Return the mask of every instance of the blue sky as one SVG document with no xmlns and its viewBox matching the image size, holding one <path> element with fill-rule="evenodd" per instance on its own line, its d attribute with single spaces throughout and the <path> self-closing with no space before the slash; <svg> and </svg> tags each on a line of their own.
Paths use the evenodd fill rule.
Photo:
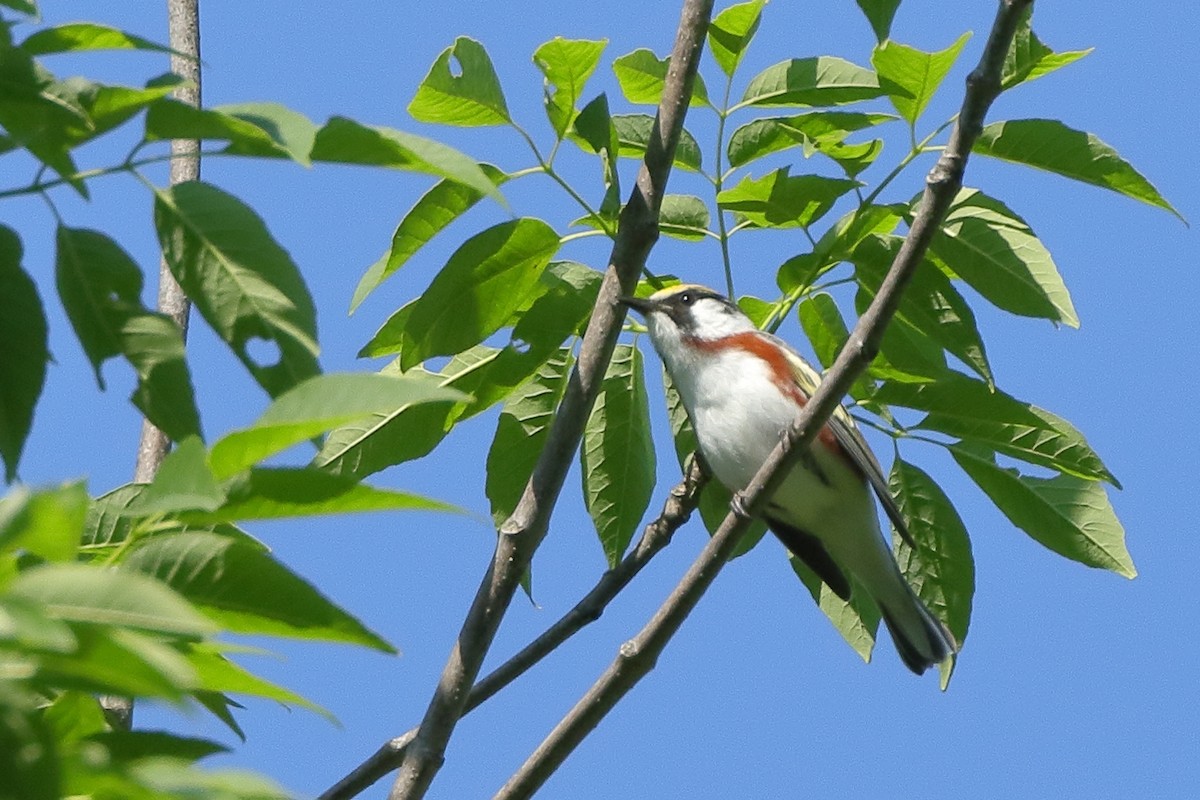
<svg viewBox="0 0 1200 800">
<path fill-rule="evenodd" d="M 650 675 L 595 732 L 542 791 L 545 797 L 1184 797 L 1200 782 L 1195 733 L 1200 723 L 1192 499 L 1200 440 L 1194 423 L 1199 248 L 1194 233 L 1168 214 L 1101 190 L 977 157 L 966 177 L 1024 216 L 1055 255 L 1083 324 L 1078 331 L 976 308 L 999 385 L 1067 418 L 1082 430 L 1126 488 L 1111 495 L 1140 574 L 1133 582 L 1064 561 L 1013 528 L 941 452 L 912 446 L 904 454 L 933 474 L 954 500 L 972 535 L 978 581 L 971 629 L 950 691 L 907 673 L 886 641 L 864 666 L 815 609 L 772 540 L 728 567 Z M 254 659 L 251 666 L 333 710 L 343 725 L 257 701 L 239 716 L 250 740 L 224 761 L 261 770 L 301 795 L 315 795 L 383 742 L 418 721 L 493 547 L 482 470 L 495 413 L 468 422 L 430 458 L 377 475 L 375 481 L 458 502 L 475 516 L 378 516 L 252 526 L 283 559 L 405 651 L 400 659 L 331 645 L 269 645 L 283 657 Z M 513 131 L 432 129 L 409 120 L 404 109 L 431 61 L 460 34 L 478 38 L 490 51 L 515 116 L 548 145 L 533 49 L 553 36 L 610 39 L 605 61 L 639 47 L 668 51 L 679 13 L 674 3 L 481 4 L 451 1 L 435 4 L 344 4 L 337 11 L 286 2 L 210 3 L 202 10 L 205 103 L 276 100 L 320 122 L 334 114 L 443 138 L 479 158 L 517 169 L 531 160 Z M 989 119 L 1052 117 L 1100 136 L 1143 172 L 1189 220 L 1200 220 L 1195 160 L 1199 10 L 1194 4 L 1088 5 L 1047 3 L 1037 9 L 1035 29 L 1055 50 L 1097 48 L 1081 62 L 998 99 Z M 202 175 L 252 204 L 301 267 L 317 301 L 326 370 L 373 369 L 353 355 L 390 312 L 424 288 L 457 242 L 507 213 L 485 205 L 437 239 L 349 318 L 345 312 L 358 277 L 385 249 L 398 219 L 430 182 L 419 175 L 212 158 Z M 430 797 L 476 797 L 495 791 L 664 598 L 704 542 L 703 528 L 692 522 L 594 626 L 460 725 Z M 110 390 L 102 395 L 53 295 L 52 219 L 39 200 L 7 201 L 3 221 L 17 228 L 51 316 L 54 363 L 21 471 L 26 482 L 43 484 L 85 474 L 95 494 L 129 480 L 140 423 L 128 401 L 133 376 L 114 361 L 106 370 Z M 579 496 L 576 469 L 534 565 L 537 607 L 518 596 L 493 648 L 493 667 L 551 623 L 590 587 L 605 565 Z M 873 35 L 851 0 L 804 3 L 771 2 L 741 81 L 782 58 L 828 54 L 867 63 Z M 994 5 L 904 1 L 893 38 L 927 50 L 944 48 L 967 28 L 977 33 L 924 120 L 929 128 L 957 109 L 962 78 L 979 57 Z M 206 430 L 212 436 L 250 422 L 267 403 L 225 348 L 198 321 L 188 346 Z M 91 205 L 56 194 L 67 223 L 113 234 L 150 271 L 158 263 L 148 193 L 131 178 L 96 180 Z M 158 3 L 46 2 L 46 21 L 97 20 L 165 41 L 165 13 Z M 766 293 L 779 262 L 804 248 L 797 235 L 765 234 L 735 239 L 733 255 L 741 292 Z M 101 54 L 49 62 L 58 73 L 137 83 L 167 68 L 146 54 Z M 722 280 L 717 247 L 664 241 L 651 255 L 651 268 L 717 286 Z M 549 181 L 525 181 L 504 190 L 516 213 L 544 216 L 559 227 L 576 215 Z M 661 451 L 655 509 L 676 478 L 653 356 L 647 373 Z M 229 740 L 208 718 L 145 708 L 138 720 Z M 595 194 L 595 164 L 568 154 L 566 168 Z M 889 199 L 905 200 L 921 188 L 921 163 L 897 183 Z M 571 257 L 602 267 L 608 248 L 591 241 L 570 250 Z M 588 88 L 624 104 L 605 65 Z M 128 144 L 94 148 L 89 167 L 117 160 Z M 713 118 L 700 111 L 688 123 L 704 143 Z M 670 189 L 704 194 L 694 177 L 675 175 Z M 895 139 L 880 159 L 885 166 L 904 143 Z M 781 333 L 800 341 L 795 320 Z M 365 796 L 383 797 L 388 780 Z"/>
</svg>

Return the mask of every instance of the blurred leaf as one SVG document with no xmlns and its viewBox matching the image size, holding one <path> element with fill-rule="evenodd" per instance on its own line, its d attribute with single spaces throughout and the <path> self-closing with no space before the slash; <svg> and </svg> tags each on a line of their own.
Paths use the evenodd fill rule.
<svg viewBox="0 0 1200 800">
<path fill-rule="evenodd" d="M 46 365 L 49 360 L 47 323 L 42 303 L 33 280 L 21 267 L 22 247 L 19 237 L 11 228 L 0 225 L 0 456 L 4 460 L 6 481 L 11 482 L 16 479 L 18 463 L 31 428 L 35 409 L 45 383 Z"/>
<path fill-rule="evenodd" d="M 486 494 L 491 504 L 493 520 L 498 528 L 504 523 L 516 507 L 539 457 L 557 408 L 565 390 L 573 359 L 570 349 L 562 349 L 542 365 L 532 377 L 512 394 L 503 407 L 487 458 Z"/>
<path fill-rule="evenodd" d="M 443 51 L 434 62 L 408 107 L 408 111 L 415 119 L 424 122 L 463 126 L 480 126 L 506 124 L 511 121 L 500 84 L 491 61 L 484 47 L 478 42 L 467 37 L 458 37 L 453 46 Z M 454 70 L 450 60 L 454 59 Z"/>
<path fill-rule="evenodd" d="M 1038 39 L 1031 26 L 1032 7 L 1028 7 L 1022 14 L 1003 66 L 1001 82 L 1003 89 L 1007 90 L 1021 83 L 1031 81 L 1057 70 L 1089 54 L 1092 49 L 1055 53 Z"/>
<path fill-rule="evenodd" d="M 334 116 L 318 131 L 312 146 L 311 157 L 314 161 L 376 166 L 419 172 L 452 181 L 494 199 L 503 204 L 504 200 L 487 169 L 463 153 L 438 141 L 382 126 L 367 126 L 347 118 Z"/>
<path fill-rule="evenodd" d="M 1097 482 L 1066 475 L 1045 479 L 1022 475 L 1016 470 L 999 467 L 990 453 L 956 444 L 950 452 L 958 463 L 1014 525 L 1051 550 L 1086 565 L 1109 570 L 1132 579 L 1137 573 L 1126 547 L 1124 530 L 1109 503 L 1104 487 Z"/>
<path fill-rule="evenodd" d="M 226 484 L 228 500 L 217 509 L 210 511 L 190 511 L 180 515 L 183 520 L 192 525 L 210 525 L 241 520 L 270 519 L 379 511 L 416 510 L 449 512 L 461 510 L 454 506 L 411 493 L 379 489 L 359 483 L 357 478 L 335 474 L 311 468 L 254 468 Z"/>
<path fill-rule="evenodd" d="M 0 0 L 0 5 L 10 8 L 27 15 L 36 17 L 39 13 L 35 0 Z"/>
<path fill-rule="evenodd" d="M 175 441 L 200 433 L 200 421 L 185 352 L 182 330 L 169 316 L 145 310 L 141 299 L 143 272 L 116 242 L 98 231 L 68 228 L 60 225 L 57 230 L 56 280 L 62 301 L 78 338 L 94 369 L 98 383 L 104 388 L 101 367 L 106 360 L 120 354 L 133 366 L 139 381 L 131 400 L 147 418 Z"/>
<path fill-rule="evenodd" d="M 813 175 L 789 176 L 790 167 L 784 167 L 757 179 L 746 177 L 734 187 L 721 191 L 717 197 L 718 205 L 723 209 L 736 212 L 760 227 L 808 227 L 830 210 L 836 200 L 860 184 L 854 181 Z"/>
<path fill-rule="evenodd" d="M 759 26 L 762 9 L 767 0 L 753 0 L 727 7 L 713 18 L 708 29 L 708 42 L 710 51 L 722 70 L 730 77 L 734 74 Z"/>
<path fill-rule="evenodd" d="M 906 579 L 929 610 L 945 623 L 960 646 L 966 641 L 975 587 L 974 562 L 967 530 L 950 500 L 932 478 L 917 467 L 898 458 L 894 461 L 889 480 L 889 490 L 896 500 L 909 532 L 916 544 L 916 549 L 896 534 L 892 538 L 898 564 Z M 942 690 L 948 685 L 957 657 L 953 656 L 950 661 L 940 666 Z"/>
<path fill-rule="evenodd" d="M 365 273 L 355 290 L 350 307 L 351 314 L 370 293 L 402 266 L 414 254 L 437 234 L 482 199 L 484 193 L 455 180 L 443 179 L 427 191 L 407 213 L 396 228 L 388 254 Z M 488 164 L 479 164 L 485 175 L 498 187 L 509 179 L 504 172 Z"/>
<path fill-rule="evenodd" d="M 136 574 L 77 564 L 42 565 L 22 572 L 8 588 L 11 596 L 41 603 L 51 617 L 68 621 L 138 629 L 174 637 L 199 638 L 215 630 L 187 601 L 158 581 Z"/>
<path fill-rule="evenodd" d="M 315 308 L 307 287 L 291 256 L 273 239 L 259 216 L 249 206 L 211 185 L 188 181 L 156 192 L 155 223 L 165 258 L 174 275 L 196 307 L 222 339 L 226 341 L 262 387 L 273 397 L 318 373 Z M 247 348 L 253 339 L 274 341 L 281 356 L 275 364 L 258 364 Z"/>
<path fill-rule="evenodd" d="M 649 49 L 642 48 L 614 59 L 612 66 L 623 94 L 632 104 L 658 105 L 661 99 L 669 66 L 670 57 L 660 59 Z M 708 95 L 702 77 L 697 73 L 692 92 L 692 103 L 709 106 Z"/>
<path fill-rule="evenodd" d="M 267 553 L 223 536 L 201 532 L 186 532 L 153 537 L 135 544 L 122 559 L 122 566 L 155 577 L 170 586 L 223 628 L 239 633 L 282 636 L 299 639 L 353 643 L 392 653 L 396 650 L 349 614 L 330 601 L 313 586 Z M 204 688 L 231 692 L 230 686 L 204 684 Z"/>
<path fill-rule="evenodd" d="M 310 164 L 317 129 L 314 123 L 302 114 L 276 103 L 248 103 L 200 108 L 169 98 L 164 98 L 149 105 L 145 122 L 147 140 L 192 139 L 229 141 L 227 153 L 251 156 L 288 158 L 306 166 Z"/>
<path fill-rule="evenodd" d="M 575 107 L 581 96 L 584 86 L 597 67 L 608 41 L 571 40 L 557 37 L 539 46 L 533 56 L 533 61 L 545 77 L 544 104 L 548 119 L 558 138 L 562 139 L 575 117 Z"/>
<path fill-rule="evenodd" d="M 176 735 L 165 731 L 147 730 L 113 730 L 100 732 L 92 736 L 90 740 L 103 746 L 112 760 L 119 763 L 126 763 L 148 758 L 169 757 L 193 762 L 212 755 L 228 752 L 228 748 L 211 740 Z M 94 698 L 87 698 L 95 703 Z"/>
<path fill-rule="evenodd" d="M 321 715 L 332 721 L 336 721 L 331 712 L 296 693 L 253 674 L 212 647 L 201 644 L 188 649 L 187 658 L 197 673 L 200 686 L 209 691 L 196 693 L 201 697 L 206 694 L 220 696 L 227 693 L 255 696 L 274 700 L 286 706 L 296 706 L 305 708 Z"/>
<path fill-rule="evenodd" d="M 945 50 L 930 53 L 889 40 L 881 42 L 873 52 L 872 61 L 881 84 L 887 91 L 889 99 L 901 116 L 911 124 L 915 124 L 923 112 L 957 59 L 962 49 L 972 34 L 967 31 Z"/>
<path fill-rule="evenodd" d="M 44 710 L 44 719 L 53 728 L 56 740 L 61 744 L 75 745 L 82 739 L 107 731 L 108 727 L 103 710 L 97 698 L 87 693 L 76 691 L 63 691 Z"/>
<path fill-rule="evenodd" d="M 619 344 L 614 351 L 591 414 L 586 424 L 580 453 L 584 500 L 595 527 L 610 567 L 620 562 L 649 504 L 655 484 L 655 462 L 643 365 L 640 350 L 635 346 Z"/>
<path fill-rule="evenodd" d="M 179 651 L 156 634 L 146 635 L 124 626 L 75 624 L 80 647 L 72 654 L 46 654 L 38 658 L 38 678 L 47 685 L 135 697 L 150 696 L 179 700 L 196 685 L 196 676 Z M 124 577 L 157 583 L 131 573 Z M 159 584 L 160 591 L 170 592 Z"/>
<path fill-rule="evenodd" d="M 19 692 L 7 681 L 0 685 L 0 775 L 5 776 L 5 790 L 21 800 L 60 800 L 63 796 L 61 782 L 61 757 L 57 749 L 57 738 L 42 714 L 37 713 L 36 700 L 31 693 Z M 28 13 L 37 13 L 30 2 Z"/>
<path fill-rule="evenodd" d="M 1078 328 L 1079 322 L 1068 291 L 1049 252 L 1022 218 L 998 201 L 972 189 L 962 189 L 950 210 L 939 234 L 935 235 L 930 247 L 932 257 L 946 266 L 954 277 L 960 277 L 994 305 L 1015 314 L 1046 319 Z"/>
<path fill-rule="evenodd" d="M 32 491 L 20 486 L 7 496 L 0 499 L 0 551 L 22 549 L 51 561 L 64 561 L 72 559 L 78 550 L 89 501 L 84 483 L 79 481 L 54 488 Z"/>
<path fill-rule="evenodd" d="M 432 356 L 454 354 L 481 342 L 505 324 L 515 311 L 525 303 L 538 284 L 539 277 L 559 247 L 559 236 L 545 222 L 534 218 L 522 218 L 498 224 L 472 237 L 457 249 L 428 288 L 414 304 L 405 327 L 405 345 L 400 357 L 402 369 L 407 369 Z"/>
<path fill-rule="evenodd" d="M 77 639 L 69 625 L 61 620 L 50 618 L 39 603 L 11 596 L 6 593 L 0 598 L 0 648 L 31 654 L 39 651 L 46 652 L 69 653 L 74 652 L 77 646 Z"/>
<path fill-rule="evenodd" d="M 882 42 L 889 37 L 892 23 L 901 0 L 855 0 L 871 25 L 878 41 Z"/>
<path fill-rule="evenodd" d="M 654 128 L 655 120 L 653 116 L 642 114 L 620 114 L 612 116 L 612 121 L 617 131 L 621 156 L 626 157 L 643 158 Z M 697 172 L 701 170 L 702 158 L 700 146 L 692 134 L 685 128 L 681 130 L 674 156 L 674 166 Z"/>
<path fill-rule="evenodd" d="M 985 126 L 973 147 L 973 152 L 1055 173 L 1076 180 L 1111 190 L 1140 201 L 1167 210 L 1183 221 L 1182 215 L 1138 172 L 1111 147 L 1092 134 L 1070 128 L 1057 120 L 1025 119 L 991 123 Z"/>
<path fill-rule="evenodd" d="M 948 372 L 933 383 L 911 383 L 885 382 L 874 397 L 876 401 L 929 412 L 915 427 L 927 430 L 935 430 L 986 446 L 1011 457 L 1090 480 L 1102 480 L 1121 487 L 1079 431 L 1064 419 L 961 374 Z"/>
<path fill-rule="evenodd" d="M 947 278 L 935 265 L 926 263 L 916 270 L 900 298 L 897 314 L 907 323 L 927 336 L 979 374 L 990 386 L 994 386 L 994 378 L 972 309 Z M 863 240 L 855 250 L 853 260 L 856 267 L 856 277 L 873 298 L 900 249 L 904 239 L 894 236 L 885 238 L 870 236 Z"/>
<path fill-rule="evenodd" d="M 841 155 L 839 147 L 851 133 L 897 119 L 891 114 L 835 111 L 807 112 L 789 117 L 776 117 L 756 119 L 738 128 L 730 138 L 727 150 L 730 167 L 742 166 L 769 154 L 802 145 L 806 158 L 817 152 Z"/>
<path fill-rule="evenodd" d="M 189 437 L 177 445 L 166 457 L 157 471 L 153 480 L 126 509 L 128 513 L 135 516 L 191 510 L 213 511 L 225 501 L 226 496 L 208 464 L 206 451 L 202 442 L 196 437 Z"/>
<path fill-rule="evenodd" d="M 808 58 L 787 60 L 762 70 L 748 85 L 740 105 L 783 106 L 825 106 L 840 105 L 881 96 L 886 93 L 880 86 L 874 72 L 837 57 L 823 56 Z"/>
<path fill-rule="evenodd" d="M 865 588 L 851 575 L 847 576 L 851 583 L 851 598 L 848 602 L 840 597 L 803 562 L 789 554 L 789 561 L 793 570 L 819 607 L 847 643 L 867 664 L 871 660 L 881 617 L 879 609 Z"/>
<path fill-rule="evenodd" d="M 288 800 L 290 795 L 268 778 L 243 770 L 202 770 L 193 768 L 186 762 L 173 759 L 160 758 L 143 760 L 130 767 L 129 772 L 137 784 L 148 787 L 155 797 L 205 798 L 209 800 Z"/>
<path fill-rule="evenodd" d="M 456 390 L 440 386 L 436 380 L 417 375 L 395 375 L 344 373 L 317 376 L 307 380 L 277 398 L 252 426 L 226 435 L 212 447 L 209 463 L 217 479 L 227 478 L 268 457 L 346 423 L 402 405 L 466 400 L 467 396 Z"/>
<path fill-rule="evenodd" d="M 30 54 L 37 55 L 95 50 L 130 49 L 169 53 L 175 53 L 172 49 L 143 38 L 112 27 L 95 23 L 79 22 L 44 28 L 33 33 L 22 42 L 20 47 Z"/>
</svg>

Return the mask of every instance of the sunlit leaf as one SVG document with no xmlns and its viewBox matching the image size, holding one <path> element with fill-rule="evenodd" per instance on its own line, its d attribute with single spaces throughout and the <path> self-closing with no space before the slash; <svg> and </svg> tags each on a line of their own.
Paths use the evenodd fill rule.
<svg viewBox="0 0 1200 800">
<path fill-rule="evenodd" d="M 1001 75 L 1001 85 L 1006 90 L 1024 82 L 1031 81 L 1057 70 L 1089 54 L 1092 49 L 1056 53 L 1041 42 L 1032 29 L 1031 25 L 1032 5 L 1022 13 L 1004 63 Z"/>
<path fill-rule="evenodd" d="M 664 89 L 670 57 L 660 59 L 650 50 L 642 48 L 614 59 L 612 66 L 623 94 L 629 102 L 636 104 L 658 105 Z M 696 74 L 692 94 L 692 102 L 701 105 L 709 105 L 708 95 L 702 77 Z"/>
<path fill-rule="evenodd" d="M 20 486 L 0 500 L 0 551 L 20 548 L 50 561 L 64 561 L 73 558 L 79 546 L 89 502 L 85 485 L 81 482 L 73 482 L 57 487 L 32 491 Z"/>
<path fill-rule="evenodd" d="M 830 210 L 836 200 L 859 185 L 856 181 L 813 175 L 790 176 L 788 167 L 784 167 L 759 178 L 746 177 L 734 187 L 724 190 L 718 194 L 717 200 L 719 207 L 737 213 L 759 226 L 780 228 L 795 227 L 808 227 Z"/>
<path fill-rule="evenodd" d="M 782 106 L 826 106 L 839 105 L 882 96 L 886 92 L 881 88 L 874 72 L 837 57 L 823 56 L 783 61 L 760 72 L 748 85 L 741 101 L 741 105 Z"/>
<path fill-rule="evenodd" d="M 573 40 L 556 37 L 537 48 L 533 56 L 533 61 L 545 76 L 544 106 L 552 127 L 560 140 L 564 136 L 574 118 L 576 105 L 581 97 L 585 85 L 597 67 L 607 41 Z"/>
<path fill-rule="evenodd" d="M 309 165 L 317 129 L 314 123 L 302 114 L 276 103 L 248 103 L 200 108 L 172 99 L 164 98 L 150 104 L 145 121 L 147 139 L 192 139 L 229 141 L 228 153 L 264 157 L 285 157 L 305 165 Z"/>
<path fill-rule="evenodd" d="M 225 496 L 207 462 L 207 454 L 203 444 L 197 437 L 189 437 L 178 444 L 163 461 L 151 482 L 126 509 L 130 515 L 143 515 L 196 509 L 210 511 L 220 506 L 225 501 Z"/>
<path fill-rule="evenodd" d="M 887 91 L 889 99 L 902 117 L 911 124 L 917 121 L 957 59 L 971 34 L 967 32 L 960 36 L 954 43 L 944 50 L 935 52 L 927 52 L 889 40 L 884 41 L 875 48 L 872 58 L 880 83 Z"/>
<path fill-rule="evenodd" d="M 434 62 L 408 107 L 409 113 L 418 121 L 463 126 L 475 126 L 505 124 L 511 120 L 499 81 L 491 61 L 483 45 L 467 37 L 458 37 L 453 46 L 443 51 Z"/>
<path fill-rule="evenodd" d="M 735 72 L 759 26 L 762 9 L 767 0 L 751 0 L 746 2 L 727 7 L 713 18 L 708 29 L 709 50 L 723 71 L 730 76 Z"/>
<path fill-rule="evenodd" d="M 897 119 L 891 114 L 835 111 L 818 111 L 787 117 L 776 117 L 757 119 L 738 128 L 730 138 L 727 150 L 730 166 L 742 166 L 764 156 L 797 146 L 803 147 L 806 158 L 816 152 L 841 155 L 843 148 L 839 147 L 851 133 Z"/>
<path fill-rule="evenodd" d="M 655 123 L 654 116 L 642 114 L 619 114 L 612 116 L 612 122 L 616 128 L 619 141 L 620 155 L 626 157 L 643 158 L 651 138 Z M 681 131 L 674 155 L 674 166 L 693 171 L 700 171 L 702 167 L 702 158 L 700 146 L 694 136 L 685 128 Z"/>
<path fill-rule="evenodd" d="M 20 45 L 26 52 L 36 55 L 94 50 L 131 49 L 168 53 L 176 52 L 169 48 L 146 39 L 106 25 L 87 22 L 78 22 L 49 27 L 39 30 L 27 37 Z"/>
</svg>

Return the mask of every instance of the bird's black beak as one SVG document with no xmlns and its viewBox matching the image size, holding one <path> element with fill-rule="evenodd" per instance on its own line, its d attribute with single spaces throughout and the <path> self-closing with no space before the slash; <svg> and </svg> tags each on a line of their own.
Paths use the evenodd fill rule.
<svg viewBox="0 0 1200 800">
<path fill-rule="evenodd" d="M 618 302 L 638 312 L 644 316 L 648 315 L 655 305 L 651 300 L 628 296 L 618 297 Z"/>
</svg>

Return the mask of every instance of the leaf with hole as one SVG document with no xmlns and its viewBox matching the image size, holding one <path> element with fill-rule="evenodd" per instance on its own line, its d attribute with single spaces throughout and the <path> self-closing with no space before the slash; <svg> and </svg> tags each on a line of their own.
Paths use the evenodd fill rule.
<svg viewBox="0 0 1200 800">
<path fill-rule="evenodd" d="M 558 139 L 563 138 L 574 119 L 576 105 L 581 97 L 585 85 L 597 67 L 608 40 L 574 40 L 557 37 L 537 47 L 532 59 L 545 78 L 544 105 L 547 116 Z"/>
<path fill-rule="evenodd" d="M 511 121 L 500 84 L 491 61 L 483 45 L 467 37 L 458 37 L 453 46 L 443 51 L 434 62 L 408 107 L 409 113 L 418 121 L 460 126 L 481 126 L 506 124 Z"/>
</svg>

